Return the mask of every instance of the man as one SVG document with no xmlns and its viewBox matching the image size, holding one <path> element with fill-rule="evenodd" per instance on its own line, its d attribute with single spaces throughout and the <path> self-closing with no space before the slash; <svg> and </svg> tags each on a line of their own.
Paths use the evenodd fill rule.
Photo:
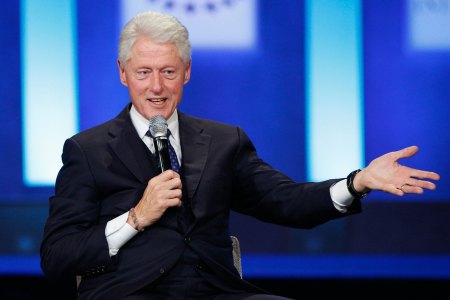
<svg viewBox="0 0 450 300">
<path fill-rule="evenodd" d="M 228 231 L 229 212 L 232 210 L 259 218 L 264 221 L 294 227 L 310 228 L 336 218 L 360 212 L 360 199 L 372 190 L 379 190 L 401 196 L 406 193 L 421 193 L 426 189 L 435 189 L 434 183 L 427 181 L 440 179 L 437 174 L 401 166 L 397 160 L 415 155 L 418 147 L 411 147 L 384 155 L 371 162 L 365 169 L 352 172 L 347 179 L 338 179 L 317 183 L 296 183 L 261 160 L 251 142 L 241 128 L 189 116 L 176 109 L 182 98 L 183 85 L 189 82 L 191 70 L 191 56 L 187 30 L 174 17 L 154 12 L 138 14 L 123 29 L 120 40 L 118 65 L 122 84 L 128 87 L 131 101 L 117 117 L 101 125 L 73 136 L 66 141 L 62 156 L 63 166 L 58 175 L 54 196 L 50 200 L 50 212 L 41 249 L 42 268 L 49 279 L 83 277 L 78 290 L 80 299 L 280 299 L 241 279 L 233 264 L 231 243 Z M 174 170 L 159 171 L 152 137 L 148 135 L 149 119 L 156 115 L 162 115 L 167 121 L 170 134 L 169 141 L 174 150 Z"/>
</svg>

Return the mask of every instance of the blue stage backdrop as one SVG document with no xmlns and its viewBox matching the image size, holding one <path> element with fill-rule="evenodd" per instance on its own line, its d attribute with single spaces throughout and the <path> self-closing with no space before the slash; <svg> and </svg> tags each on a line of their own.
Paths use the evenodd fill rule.
<svg viewBox="0 0 450 300">
<path fill-rule="evenodd" d="M 3 2 L 0 14 L 0 36 L 4 70 L 0 74 L 0 107 L 2 114 L 0 169 L 0 274 L 40 274 L 38 250 L 57 171 L 61 165 L 60 157 L 64 140 L 77 132 L 104 122 L 115 116 L 129 101 L 127 90 L 120 83 L 116 62 L 118 39 L 121 27 L 136 13 L 145 10 L 159 10 L 177 15 L 190 31 L 193 48 L 192 78 L 186 87 L 180 109 L 189 114 L 241 126 L 253 140 L 261 157 L 297 181 L 315 181 L 345 176 L 354 169 L 362 167 L 379 155 L 411 145 L 419 145 L 419 154 L 405 163 L 414 167 L 436 171 L 442 176 L 437 190 L 421 195 L 399 198 L 376 192 L 364 201 L 362 214 L 326 224 L 310 230 L 296 230 L 263 223 L 246 216 L 232 214 L 231 233 L 239 237 L 242 245 L 244 273 L 248 277 L 450 278 L 450 181 L 450 120 L 450 20 L 450 1 L 416 0 L 373 1 L 351 0 L 226 0 L 189 1 L 185 0 L 78 0 L 23 0 Z"/>
</svg>

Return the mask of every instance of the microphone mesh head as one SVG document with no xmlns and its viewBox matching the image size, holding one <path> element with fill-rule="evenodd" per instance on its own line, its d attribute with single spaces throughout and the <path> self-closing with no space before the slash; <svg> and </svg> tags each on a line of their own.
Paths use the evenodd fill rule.
<svg viewBox="0 0 450 300">
<path fill-rule="evenodd" d="M 153 137 L 155 138 L 162 137 L 166 138 L 168 126 L 166 121 L 164 117 L 160 115 L 155 115 L 149 119 L 149 130 Z"/>
</svg>

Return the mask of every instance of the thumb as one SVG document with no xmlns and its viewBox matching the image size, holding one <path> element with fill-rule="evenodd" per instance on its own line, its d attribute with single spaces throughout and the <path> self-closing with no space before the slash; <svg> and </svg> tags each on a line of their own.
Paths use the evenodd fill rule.
<svg viewBox="0 0 450 300">
<path fill-rule="evenodd" d="M 396 160 L 398 160 L 402 158 L 406 158 L 411 157 L 417 153 L 419 149 L 417 146 L 410 146 L 394 152 L 394 156 Z"/>
</svg>

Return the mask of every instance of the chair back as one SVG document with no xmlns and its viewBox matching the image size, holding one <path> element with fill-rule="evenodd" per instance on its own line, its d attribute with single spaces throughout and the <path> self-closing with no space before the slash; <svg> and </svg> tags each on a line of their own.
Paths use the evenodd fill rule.
<svg viewBox="0 0 450 300">
<path fill-rule="evenodd" d="M 241 278 L 243 278 L 242 268 L 241 257 L 240 246 L 238 238 L 234 236 L 230 236 L 231 240 L 232 240 L 233 256 L 233 262 L 235 267 L 239 273 Z"/>
</svg>

